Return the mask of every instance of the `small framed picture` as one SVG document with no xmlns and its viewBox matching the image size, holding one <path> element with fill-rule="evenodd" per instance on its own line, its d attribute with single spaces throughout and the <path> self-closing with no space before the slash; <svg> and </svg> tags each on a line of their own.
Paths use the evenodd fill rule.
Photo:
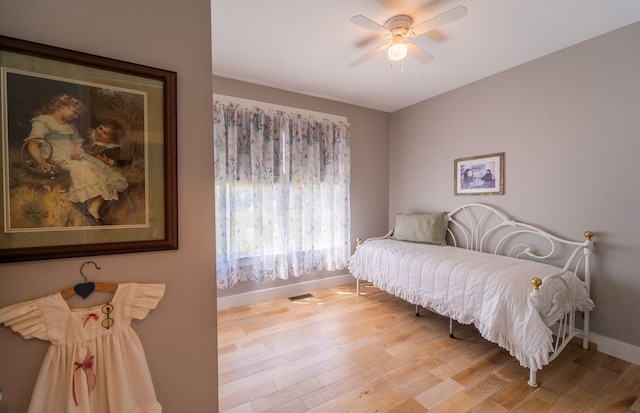
<svg viewBox="0 0 640 413">
<path fill-rule="evenodd" d="M 454 162 L 454 195 L 500 195 L 504 194 L 504 172 L 505 152 L 455 159 Z"/>
</svg>

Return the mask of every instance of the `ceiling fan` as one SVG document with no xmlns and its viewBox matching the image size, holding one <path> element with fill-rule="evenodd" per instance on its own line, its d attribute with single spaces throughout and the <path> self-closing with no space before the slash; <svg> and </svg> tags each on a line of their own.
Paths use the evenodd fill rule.
<svg viewBox="0 0 640 413">
<path fill-rule="evenodd" d="M 383 50 L 387 50 L 388 58 L 392 61 L 399 61 L 405 58 L 408 53 L 421 63 L 425 64 L 432 60 L 433 56 L 415 43 L 420 41 L 420 36 L 430 31 L 467 15 L 467 9 L 463 6 L 458 6 L 454 8 L 416 25 L 413 25 L 413 19 L 407 15 L 401 15 L 393 16 L 381 25 L 362 15 L 353 16 L 350 21 L 387 39 L 386 43 L 379 46 L 350 63 L 348 66 L 353 67 L 357 66 Z M 409 40 L 413 38 L 417 38 L 414 40 Z"/>
</svg>

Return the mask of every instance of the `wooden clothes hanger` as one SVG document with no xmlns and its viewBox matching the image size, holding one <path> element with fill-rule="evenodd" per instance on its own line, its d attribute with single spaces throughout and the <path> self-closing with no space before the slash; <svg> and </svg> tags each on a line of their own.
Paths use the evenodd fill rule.
<svg viewBox="0 0 640 413">
<path fill-rule="evenodd" d="M 87 261 L 80 267 L 80 272 L 85 282 L 77 284 L 74 286 L 61 291 L 60 293 L 65 300 L 75 295 L 80 295 L 84 299 L 90 295 L 93 291 L 114 292 L 118 289 L 118 283 L 95 283 L 88 280 L 83 271 L 84 266 L 91 263 L 95 266 L 98 271 L 100 268 L 94 261 Z"/>
</svg>

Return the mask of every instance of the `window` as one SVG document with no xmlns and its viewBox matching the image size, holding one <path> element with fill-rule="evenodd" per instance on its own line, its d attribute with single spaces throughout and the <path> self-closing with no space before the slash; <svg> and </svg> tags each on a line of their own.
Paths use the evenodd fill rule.
<svg viewBox="0 0 640 413">
<path fill-rule="evenodd" d="M 350 253 L 350 156 L 349 127 L 346 122 L 315 118 L 305 114 L 218 101 L 214 106 L 214 147 L 217 279 L 219 288 L 228 288 L 240 281 L 249 280 L 262 281 L 301 275 L 305 273 L 346 268 Z"/>
</svg>

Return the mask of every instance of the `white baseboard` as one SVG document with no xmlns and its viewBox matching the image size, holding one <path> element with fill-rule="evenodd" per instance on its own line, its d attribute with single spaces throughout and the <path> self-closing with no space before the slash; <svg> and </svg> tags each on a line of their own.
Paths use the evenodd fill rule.
<svg viewBox="0 0 640 413">
<path fill-rule="evenodd" d="M 356 282 L 354 278 L 350 273 L 337 276 L 324 278 L 316 280 L 298 283 L 286 286 L 271 288 L 228 296 L 217 298 L 217 310 L 223 310 L 239 306 L 252 304 L 264 301 L 299 295 L 315 290 L 335 287 Z"/>
<path fill-rule="evenodd" d="M 627 361 L 636 365 L 640 365 L 640 347 L 639 347 L 626 343 L 591 332 L 589 334 L 589 340 L 597 345 L 597 350 L 602 353 Z"/>
</svg>

